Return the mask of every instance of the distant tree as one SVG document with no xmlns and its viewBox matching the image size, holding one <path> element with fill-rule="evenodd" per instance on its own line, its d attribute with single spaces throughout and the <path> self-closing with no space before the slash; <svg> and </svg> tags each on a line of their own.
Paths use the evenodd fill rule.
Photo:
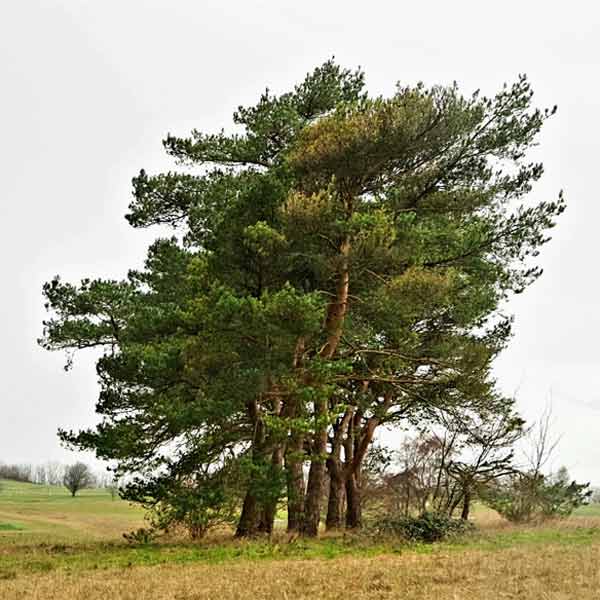
<svg viewBox="0 0 600 600">
<path fill-rule="evenodd" d="M 112 476 L 104 481 L 104 486 L 111 495 L 112 500 L 115 500 L 119 493 L 119 489 L 120 485 L 117 477 Z"/>
<path fill-rule="evenodd" d="M 376 463 L 377 470 L 368 469 L 370 480 L 363 486 L 370 497 L 371 503 L 370 513 L 380 521 L 392 516 L 396 519 L 404 519 L 429 513 L 441 517 L 452 518 L 458 509 L 462 520 L 468 520 L 473 501 L 479 498 L 481 489 L 515 471 L 513 446 L 524 434 L 523 421 L 515 411 L 515 399 L 496 395 L 484 410 L 449 409 L 436 415 L 431 414 L 432 422 L 431 427 L 419 429 L 417 436 L 406 438 L 396 453 L 395 470 L 387 468 L 394 463 L 379 458 Z"/>
<path fill-rule="evenodd" d="M 64 466 L 58 462 L 54 461 L 50 461 L 45 464 L 46 476 L 46 480 L 48 484 L 52 486 L 57 486 L 61 485 L 64 477 Z"/>
<path fill-rule="evenodd" d="M 47 473 L 46 469 L 44 465 L 36 465 L 34 472 L 34 483 L 42 485 L 46 485 L 48 482 L 47 477 Z"/>
<path fill-rule="evenodd" d="M 567 467 L 561 466 L 555 474 L 544 474 L 543 469 L 551 460 L 560 438 L 553 436 L 551 431 L 552 419 L 552 410 L 549 406 L 544 412 L 538 422 L 528 430 L 526 439 L 527 445 L 524 451 L 527 466 L 521 470 L 515 470 L 488 484 L 483 491 L 482 497 L 485 503 L 510 521 L 517 522 L 543 521 L 547 519 L 565 517 L 571 514 L 576 508 L 589 502 L 592 492 L 589 488 L 589 483 L 581 483 L 571 480 Z"/>
<path fill-rule="evenodd" d="M 26 482 L 33 483 L 34 479 L 33 470 L 33 464 L 23 464 L 18 467 L 19 468 L 21 481 Z"/>
<path fill-rule="evenodd" d="M 89 467 L 84 463 L 79 462 L 66 467 L 63 479 L 63 484 L 70 492 L 74 498 L 78 491 L 92 485 L 94 479 Z"/>
<path fill-rule="evenodd" d="M 32 477 L 33 469 L 31 464 L 7 464 L 9 465 L 0 464 L 0 478 L 27 483 L 28 482 L 33 482 L 33 475 Z"/>
<path fill-rule="evenodd" d="M 399 470 L 386 475 L 383 480 L 382 492 L 386 497 L 385 512 L 407 517 L 412 514 L 420 514 L 432 509 L 437 487 L 441 489 L 447 487 L 439 485 L 445 478 L 445 467 L 450 457 L 455 451 L 454 444 L 455 436 L 443 435 L 437 435 L 430 431 L 421 431 L 417 436 L 405 439 L 396 453 Z"/>
<path fill-rule="evenodd" d="M 592 493 L 589 489 L 589 484 L 570 481 L 566 472 L 567 479 L 560 475 L 546 477 L 543 473 L 516 472 L 499 480 L 487 488 L 483 496 L 484 502 L 511 522 L 523 522 L 542 521 L 553 518 L 559 518 L 568 516 L 578 507 L 588 503 Z"/>
<path fill-rule="evenodd" d="M 551 461 L 554 453 L 560 441 L 560 435 L 556 436 L 551 432 L 553 420 L 552 411 L 552 406 L 548 405 L 541 415 L 539 420 L 528 430 L 525 440 L 526 444 L 523 450 L 525 460 L 526 468 L 533 475 L 539 475 Z"/>
</svg>

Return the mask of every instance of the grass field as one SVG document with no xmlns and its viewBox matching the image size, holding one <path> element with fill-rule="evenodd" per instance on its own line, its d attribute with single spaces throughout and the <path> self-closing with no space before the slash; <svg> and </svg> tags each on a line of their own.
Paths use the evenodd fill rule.
<svg viewBox="0 0 600 600">
<path fill-rule="evenodd" d="M 514 527 L 484 509 L 476 512 L 480 532 L 464 539 L 436 545 L 408 545 L 392 540 L 374 540 L 366 536 L 325 536 L 318 541 L 291 540 L 281 533 L 271 541 L 236 542 L 227 533 L 199 543 L 167 542 L 133 547 L 123 541 L 122 533 L 143 525 L 143 511 L 120 500 L 113 500 L 105 490 L 86 490 L 74 499 L 61 489 L 2 481 L 0 495 L 0 599 L 124 599 L 319 598 L 394 598 L 450 600 L 499 599 L 600 599 L 600 506 L 588 506 L 566 521 L 538 527 Z"/>
<path fill-rule="evenodd" d="M 117 539 L 125 530 L 140 526 L 144 519 L 142 511 L 117 498 L 113 500 L 107 490 L 83 490 L 73 499 L 65 488 L 29 484 L 10 481 L 0 481 L 0 544 L 62 543 L 86 542 Z"/>
</svg>

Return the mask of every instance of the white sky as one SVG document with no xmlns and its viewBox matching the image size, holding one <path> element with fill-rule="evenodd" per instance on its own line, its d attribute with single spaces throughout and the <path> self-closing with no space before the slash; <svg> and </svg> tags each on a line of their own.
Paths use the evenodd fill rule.
<svg viewBox="0 0 600 600">
<path fill-rule="evenodd" d="M 55 429 L 88 426 L 95 422 L 96 379 L 92 359 L 79 358 L 72 373 L 63 373 L 64 357 L 44 352 L 36 346 L 44 316 L 41 285 L 58 272 L 69 281 L 85 276 L 119 277 L 142 262 L 146 247 L 157 233 L 131 230 L 123 218 L 130 199 L 130 180 L 142 167 L 151 172 L 171 167 L 159 143 L 167 132 L 184 135 L 193 127 L 210 132 L 229 125 L 232 111 L 240 104 L 252 104 L 267 85 L 275 92 L 284 91 L 333 54 L 343 66 L 365 68 L 371 92 L 391 92 L 395 82 L 459 83 L 467 93 L 479 87 L 489 95 L 524 71 L 531 78 L 539 106 L 559 105 L 559 113 L 547 124 L 535 156 L 545 163 L 546 173 L 533 198 L 551 199 L 564 187 L 569 205 L 541 259 L 546 273 L 533 287 L 510 304 L 516 316 L 515 337 L 496 370 L 504 391 L 517 393 L 523 414 L 530 419 L 540 414 L 552 393 L 557 433 L 563 434 L 556 463 L 566 463 L 575 477 L 600 483 L 600 401 L 598 281 L 598 226 L 600 211 L 595 180 L 600 147 L 600 10 L 592 0 L 528 0 L 493 2 L 470 0 L 403 2 L 217 0 L 0 0 L 0 266 L 2 274 L 0 368 L 0 462 L 71 460 L 71 455 L 59 447 Z"/>
</svg>

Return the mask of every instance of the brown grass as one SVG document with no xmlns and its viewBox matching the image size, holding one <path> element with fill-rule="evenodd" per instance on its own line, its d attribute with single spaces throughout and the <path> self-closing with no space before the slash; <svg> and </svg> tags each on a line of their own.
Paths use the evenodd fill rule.
<svg viewBox="0 0 600 600">
<path fill-rule="evenodd" d="M 265 541 L 241 542 L 232 539 L 230 531 L 215 532 L 207 540 L 193 544 L 169 540 L 156 546 L 131 548 L 124 544 L 119 534 L 140 520 L 140 513 L 121 503 L 90 494 L 75 501 L 52 498 L 46 502 L 25 502 L 5 496 L 0 508 L 0 521 L 24 524 L 23 530 L 0 532 L 0 600 L 107 600 L 132 600 L 161 599 L 171 600 L 284 599 L 324 599 L 491 600 L 520 599 L 553 600 L 600 600 L 600 511 L 594 506 L 567 520 L 537 526 L 512 526 L 493 512 L 478 506 L 474 516 L 480 532 L 464 540 L 418 548 L 363 536 L 324 535 L 319 542 L 290 543 L 285 534 L 279 533 L 268 547 Z"/>
<path fill-rule="evenodd" d="M 268 599 L 324 599 L 331 600 L 352 598 L 425 600 L 499 600 L 510 599 L 529 600 L 597 600 L 600 596 L 600 544 L 581 546 L 544 545 L 493 551 L 466 550 L 426 555 L 410 553 L 398 556 L 384 556 L 373 558 L 345 558 L 332 560 L 252 561 L 229 562 L 216 565 L 176 565 L 131 568 L 125 570 L 87 571 L 70 574 L 64 571 L 0 581 L 0 597 L 4 600 L 21 599 L 42 600 L 89 600 L 109 598 L 115 600 L 163 599 L 167 600 Z"/>
</svg>

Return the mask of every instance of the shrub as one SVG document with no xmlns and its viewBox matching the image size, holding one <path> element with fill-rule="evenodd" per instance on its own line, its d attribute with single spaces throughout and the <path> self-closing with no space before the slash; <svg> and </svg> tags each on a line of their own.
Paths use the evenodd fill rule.
<svg viewBox="0 0 600 600">
<path fill-rule="evenodd" d="M 426 511 L 419 516 L 395 517 L 386 518 L 377 523 L 376 528 L 379 533 L 400 536 L 409 541 L 414 541 L 430 543 L 440 541 L 473 531 L 473 524 L 465 520 L 452 518 L 445 515 Z"/>
<path fill-rule="evenodd" d="M 231 495 L 221 482 L 213 481 L 211 486 L 205 482 L 199 484 L 180 482 L 173 484 L 167 489 L 163 489 L 160 494 L 160 500 L 150 505 L 149 520 L 153 529 L 157 531 L 183 533 L 194 539 L 203 538 L 210 529 L 219 525 L 231 523 L 236 519 L 237 499 Z"/>
<path fill-rule="evenodd" d="M 124 539 L 129 543 L 135 545 L 144 545 L 149 544 L 154 541 L 157 532 L 153 529 L 144 528 L 140 528 L 123 534 Z"/>
<path fill-rule="evenodd" d="M 482 499 L 485 503 L 511 522 L 526 522 L 541 521 L 552 518 L 568 517 L 578 507 L 588 502 L 592 493 L 589 489 L 589 484 L 579 484 L 574 481 L 570 481 L 564 476 L 548 477 L 541 474 L 515 473 L 484 489 L 481 494 Z"/>
<path fill-rule="evenodd" d="M 194 476 L 185 476 L 175 477 L 168 473 L 155 478 L 145 479 L 140 475 L 118 489 L 121 497 L 130 501 L 140 502 L 148 510 L 146 518 L 156 536 L 160 533 L 183 534 L 194 539 L 202 538 L 213 527 L 234 522 L 237 516 L 238 498 L 232 489 L 230 468 L 210 473 L 198 473 Z"/>
</svg>

